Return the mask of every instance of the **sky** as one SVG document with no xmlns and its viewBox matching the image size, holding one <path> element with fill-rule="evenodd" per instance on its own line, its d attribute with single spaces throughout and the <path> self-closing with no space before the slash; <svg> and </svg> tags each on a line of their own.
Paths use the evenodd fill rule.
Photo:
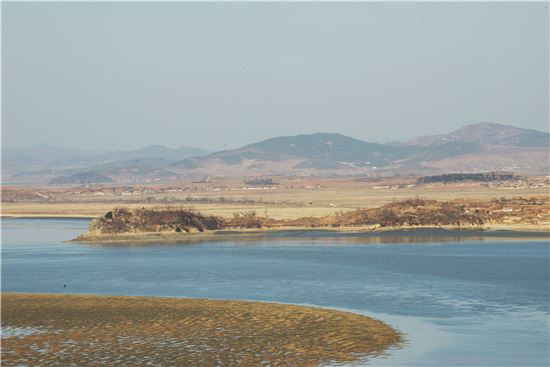
<svg viewBox="0 0 550 367">
<path fill-rule="evenodd" d="M 2 140 L 4 147 L 24 147 L 40 142 L 69 147 L 104 150 L 131 149 L 153 144 L 200 147 L 214 150 L 234 148 L 276 136 L 320 132 L 337 132 L 368 141 L 382 142 L 404 140 L 420 135 L 445 133 L 471 123 L 489 121 L 548 131 L 549 117 L 548 3 L 473 3 L 469 2 L 447 3 L 189 3 L 181 2 L 159 3 L 2 3 Z"/>
</svg>

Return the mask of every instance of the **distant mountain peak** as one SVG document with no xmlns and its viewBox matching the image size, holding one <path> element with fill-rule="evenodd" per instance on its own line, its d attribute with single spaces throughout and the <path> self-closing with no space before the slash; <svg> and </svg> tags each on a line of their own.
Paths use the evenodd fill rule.
<svg viewBox="0 0 550 367">
<path fill-rule="evenodd" d="M 535 130 L 519 128 L 519 127 L 492 122 L 480 122 L 478 123 L 470 124 L 446 134 L 439 135 L 421 136 L 408 141 L 407 144 L 421 147 L 438 146 L 453 142 L 461 142 L 473 144 L 478 144 L 482 146 L 492 145 L 495 146 L 512 146 L 541 147 L 548 146 L 550 134 Z"/>
</svg>

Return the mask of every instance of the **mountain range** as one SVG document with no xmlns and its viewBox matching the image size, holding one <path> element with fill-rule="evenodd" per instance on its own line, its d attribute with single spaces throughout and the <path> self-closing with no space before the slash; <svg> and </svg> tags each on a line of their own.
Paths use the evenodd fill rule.
<svg viewBox="0 0 550 367">
<path fill-rule="evenodd" d="M 499 171 L 503 170 L 529 174 L 545 174 L 548 170 L 549 133 L 519 128 L 495 123 L 484 122 L 469 125 L 447 134 L 419 137 L 403 143 L 382 144 L 365 142 L 337 133 L 321 133 L 273 138 L 232 150 L 217 152 L 205 156 L 189 158 L 170 165 L 169 169 L 182 174 L 188 173 L 210 175 L 282 175 L 295 174 L 318 175 L 336 174 L 347 175 L 414 174 L 457 172 Z"/>
<path fill-rule="evenodd" d="M 171 148 L 160 145 L 151 145 L 139 149 L 120 151 L 102 152 L 60 147 L 39 143 L 28 148 L 8 149 L 2 149 L 2 182 L 15 184 L 22 183 L 42 183 L 50 181 L 54 184 L 84 184 L 95 183 L 145 181 L 162 177 L 173 176 L 175 173 L 164 171 L 162 167 L 189 157 L 204 155 L 212 152 L 204 149 L 182 146 L 178 148 Z"/>
<path fill-rule="evenodd" d="M 173 149 L 156 145 L 132 151 L 101 153 L 77 150 L 71 150 L 63 153 L 63 149 L 41 145 L 25 150 L 3 152 L 3 182 L 44 182 L 49 181 L 53 184 L 87 184 L 95 182 L 162 182 L 213 176 L 315 175 L 320 176 L 373 176 L 415 174 L 419 175 L 455 172 L 508 171 L 523 174 L 549 174 L 549 151 L 550 133 L 487 122 L 469 125 L 444 135 L 421 136 L 405 142 L 383 144 L 367 142 L 336 133 L 319 133 L 292 136 L 276 137 L 235 149 L 210 153 L 201 149 L 184 147 Z"/>
</svg>

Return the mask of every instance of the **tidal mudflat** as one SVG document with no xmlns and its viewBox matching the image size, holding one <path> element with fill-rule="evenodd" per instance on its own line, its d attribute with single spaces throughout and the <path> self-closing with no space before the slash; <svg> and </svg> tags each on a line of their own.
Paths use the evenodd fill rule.
<svg viewBox="0 0 550 367">
<path fill-rule="evenodd" d="M 381 353 L 390 346 L 400 341 L 400 336 L 390 327 L 379 321 L 353 313 L 300 306 L 254 302 L 164 298 L 2 293 L 2 326 L 27 332 L 8 334 L 3 340 L 3 366 L 40 365 L 165 365 L 234 365 L 313 366 L 356 362 Z"/>
</svg>

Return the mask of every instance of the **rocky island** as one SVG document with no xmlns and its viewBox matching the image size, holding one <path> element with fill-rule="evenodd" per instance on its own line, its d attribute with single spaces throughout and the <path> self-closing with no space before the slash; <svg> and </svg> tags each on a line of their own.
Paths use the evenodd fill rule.
<svg viewBox="0 0 550 367">
<path fill-rule="evenodd" d="M 291 219 L 276 219 L 265 216 L 258 216 L 255 211 L 238 212 L 229 218 L 211 215 L 207 216 L 190 208 L 166 206 L 162 207 L 129 209 L 125 208 L 116 208 L 93 220 L 89 226 L 89 231 L 73 240 L 79 242 L 93 242 L 132 241 L 149 242 L 203 239 L 265 234 L 284 231 L 298 231 L 372 232 L 419 229 L 479 230 L 498 229 L 547 233 L 550 222 L 550 213 L 548 201 L 537 198 L 517 198 L 486 201 L 463 199 L 448 201 L 426 200 L 416 199 L 390 203 L 376 208 L 360 209 L 317 217 L 302 217 Z"/>
</svg>

